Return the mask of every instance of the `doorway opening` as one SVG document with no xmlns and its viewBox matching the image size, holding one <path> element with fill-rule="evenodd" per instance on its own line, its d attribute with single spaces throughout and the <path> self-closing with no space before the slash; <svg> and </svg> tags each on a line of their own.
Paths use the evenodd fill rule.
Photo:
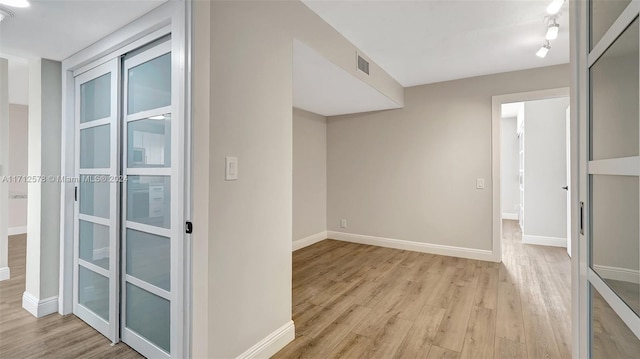
<svg viewBox="0 0 640 359">
<path fill-rule="evenodd" d="M 571 357 L 572 325 L 572 314 L 576 305 L 572 302 L 572 263 L 567 248 L 576 247 L 576 243 L 569 242 L 569 236 L 573 231 L 575 213 L 567 213 L 572 201 L 568 191 L 574 187 L 577 180 L 575 162 L 571 160 L 576 138 L 570 136 L 574 130 L 569 119 L 569 88 L 554 89 L 498 96 L 492 98 L 492 167 L 493 189 L 493 250 L 496 260 L 500 262 L 501 280 L 498 292 L 512 297 L 515 311 L 514 324 L 523 325 L 524 333 L 536 327 L 529 319 L 532 314 L 527 312 L 528 307 L 522 304 L 522 322 L 517 315 L 521 303 L 535 303 L 536 311 L 545 314 L 546 318 L 538 324 L 543 326 L 549 342 L 556 342 L 560 357 Z M 543 297 L 532 293 L 547 293 Z"/>
<path fill-rule="evenodd" d="M 569 126 L 569 97 L 552 98 L 501 104 L 501 173 L 500 210 L 503 226 L 509 225 L 519 231 L 521 243 L 566 248 L 570 256 L 570 189 L 569 185 L 570 175 Z M 507 221 L 518 221 L 516 225 Z"/>
</svg>

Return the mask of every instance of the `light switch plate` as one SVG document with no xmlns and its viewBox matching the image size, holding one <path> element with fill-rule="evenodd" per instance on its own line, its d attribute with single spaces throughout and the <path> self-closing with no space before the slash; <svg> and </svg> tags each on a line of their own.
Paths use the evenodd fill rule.
<svg viewBox="0 0 640 359">
<path fill-rule="evenodd" d="M 238 179 L 238 158 L 236 157 L 226 157 L 225 160 L 225 180 L 230 181 L 234 181 Z"/>
<path fill-rule="evenodd" d="M 484 189 L 485 187 L 485 180 L 482 178 L 477 178 L 476 183 L 476 188 L 479 189 Z"/>
</svg>

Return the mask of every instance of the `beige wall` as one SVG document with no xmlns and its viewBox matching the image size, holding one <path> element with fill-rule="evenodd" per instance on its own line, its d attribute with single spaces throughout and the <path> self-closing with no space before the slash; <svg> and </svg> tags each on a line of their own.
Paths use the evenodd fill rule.
<svg viewBox="0 0 640 359">
<path fill-rule="evenodd" d="M 16 176 L 26 176 L 28 171 L 28 106 L 22 105 L 10 104 L 9 109 L 9 175 Z M 27 223 L 27 198 L 21 198 L 15 199 L 13 198 L 9 200 L 9 205 L 8 228 L 26 227 Z M 22 196 L 27 194 L 27 184 L 25 180 L 21 182 L 13 183 L 9 183 L 9 193 Z"/>
<path fill-rule="evenodd" d="M 326 231 L 327 225 L 326 219 L 327 215 L 327 176 L 326 117 L 302 110 L 294 108 L 293 113 L 293 241 L 298 240 Z"/>
<path fill-rule="evenodd" d="M 491 148 L 492 96 L 569 86 L 569 65 L 550 67 L 478 77 L 409 88 L 405 91 L 405 109 L 328 118 L 328 230 L 333 231 L 483 250 L 492 250 L 492 209 Z M 476 190 L 476 178 L 485 178 L 485 190 Z M 340 229 L 340 219 L 348 219 L 347 229 Z"/>
<path fill-rule="evenodd" d="M 199 169 L 194 182 L 195 199 L 193 216 L 208 223 L 201 228 L 194 222 L 194 279 L 206 279 L 207 285 L 194 288 L 194 297 L 205 291 L 206 304 L 198 296 L 194 304 L 194 328 L 201 330 L 193 336 L 208 343 L 196 342 L 193 357 L 236 357 L 290 321 L 292 308 L 291 291 L 291 267 L 293 195 L 292 58 L 293 39 L 297 38 L 318 51 L 331 61 L 359 77 L 355 67 L 356 48 L 299 1 L 213 1 L 211 5 L 195 2 L 196 24 L 194 36 L 197 44 L 208 39 L 211 51 L 196 46 L 194 59 L 196 92 L 194 138 L 195 163 L 209 169 Z M 402 103 L 403 88 L 377 66 L 372 63 L 372 76 L 364 80 L 397 102 Z M 224 181 L 224 156 L 237 156 L 239 160 L 239 180 L 230 182 Z M 210 28 L 205 15 L 199 14 L 203 10 L 210 14 Z M 209 93 L 208 101 L 199 97 Z M 204 269 L 208 274 L 195 273 Z"/>
<path fill-rule="evenodd" d="M 61 143 L 60 136 L 51 134 L 61 134 L 62 74 L 60 62 L 43 59 L 30 60 L 29 83 L 29 95 L 28 176 L 59 176 L 61 169 Z M 58 296 L 59 267 L 60 215 L 60 183 L 35 181 L 28 184 L 28 210 L 27 251 L 25 292 L 38 300 Z"/>
</svg>

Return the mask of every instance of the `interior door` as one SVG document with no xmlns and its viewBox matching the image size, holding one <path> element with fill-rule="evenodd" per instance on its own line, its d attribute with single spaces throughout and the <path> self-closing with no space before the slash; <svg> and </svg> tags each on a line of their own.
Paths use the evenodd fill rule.
<svg viewBox="0 0 640 359">
<path fill-rule="evenodd" d="M 73 309 L 74 314 L 82 319 L 115 343 L 118 339 L 119 312 L 118 301 L 119 245 L 118 241 L 119 221 L 119 190 L 118 175 L 119 171 L 118 118 L 119 109 L 118 102 L 119 75 L 118 58 L 75 77 L 76 129 L 75 137 L 76 145 L 76 176 L 77 180 L 75 211 Z"/>
<path fill-rule="evenodd" d="M 581 70 L 586 79 L 583 90 L 587 92 L 583 99 L 588 105 L 580 117 L 582 130 L 581 151 L 582 162 L 580 199 L 583 205 L 580 243 L 586 243 L 586 250 L 580 251 L 583 268 L 580 279 L 581 293 L 581 309 L 580 320 L 588 329 L 581 333 L 580 343 L 585 353 L 580 357 L 605 358 L 637 358 L 640 351 L 640 119 L 640 55 L 639 51 L 640 35 L 639 19 L 640 1 L 617 1 L 591 0 L 581 14 L 587 36 L 582 40 L 586 45 L 586 61 Z"/>
<path fill-rule="evenodd" d="M 122 278 L 122 340 L 147 357 L 168 357 L 173 353 L 181 353 L 178 340 L 182 335 L 180 331 L 178 295 L 182 292 L 180 274 L 182 222 L 179 215 L 181 207 L 180 189 L 176 167 L 180 160 L 179 132 L 175 125 L 177 116 L 173 109 L 172 82 L 172 58 L 170 38 L 166 37 L 151 45 L 127 55 L 123 65 L 124 83 L 123 173 L 127 179 L 123 187 Z"/>
</svg>

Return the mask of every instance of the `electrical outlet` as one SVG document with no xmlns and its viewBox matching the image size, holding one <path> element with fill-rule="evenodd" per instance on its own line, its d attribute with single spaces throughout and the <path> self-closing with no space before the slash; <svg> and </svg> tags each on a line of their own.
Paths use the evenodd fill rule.
<svg viewBox="0 0 640 359">
<path fill-rule="evenodd" d="M 345 219 L 341 219 L 341 220 L 340 224 L 341 228 L 347 228 L 347 220 Z"/>
</svg>

